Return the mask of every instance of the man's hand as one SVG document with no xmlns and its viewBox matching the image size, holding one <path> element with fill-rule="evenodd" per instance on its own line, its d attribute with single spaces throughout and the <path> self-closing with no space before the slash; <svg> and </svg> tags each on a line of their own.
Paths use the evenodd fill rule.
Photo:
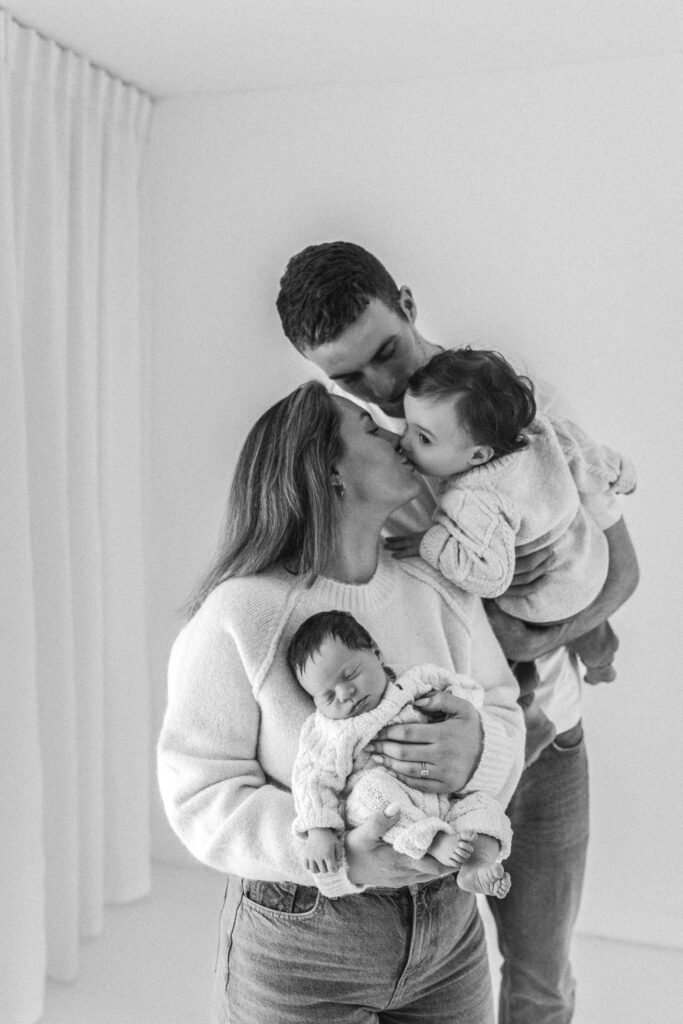
<svg viewBox="0 0 683 1024">
<path fill-rule="evenodd" d="M 381 730 L 367 747 L 376 763 L 390 768 L 403 781 L 422 792 L 449 793 L 460 791 L 472 776 L 480 759 L 483 745 L 483 734 L 479 713 L 470 702 L 443 691 L 415 700 L 414 705 L 426 714 L 447 715 L 447 719 L 433 722 L 390 725 Z"/>
<path fill-rule="evenodd" d="M 514 573 L 512 581 L 506 593 L 513 597 L 522 597 L 532 593 L 537 582 L 552 569 L 555 563 L 555 554 L 553 545 L 549 545 L 525 554 L 523 547 L 516 552 Z"/>
<path fill-rule="evenodd" d="M 311 828 L 308 832 L 304 842 L 304 866 L 312 873 L 316 874 L 336 871 L 341 863 L 342 848 L 341 841 L 335 832 L 329 828 Z"/>
<path fill-rule="evenodd" d="M 587 633 L 611 616 L 635 591 L 639 578 L 637 558 L 625 523 L 623 518 L 605 531 L 609 554 L 609 562 L 607 578 L 602 590 L 598 596 L 588 607 L 566 622 L 546 627 L 530 626 L 505 614 L 492 602 L 485 602 L 488 617 L 494 631 L 507 657 L 515 661 L 531 661 L 573 641 Z"/>
<path fill-rule="evenodd" d="M 398 852 L 381 838 L 397 820 L 399 816 L 397 804 L 391 804 L 383 811 L 377 811 L 359 826 L 348 832 L 345 837 L 345 844 L 348 878 L 355 884 L 376 887 L 398 888 L 432 880 L 452 871 L 429 856 L 416 860 Z"/>
<path fill-rule="evenodd" d="M 419 556 L 420 544 L 424 536 L 426 531 L 422 531 L 399 536 L 385 538 L 384 543 L 385 548 L 397 559 L 403 559 L 408 557 Z"/>
</svg>

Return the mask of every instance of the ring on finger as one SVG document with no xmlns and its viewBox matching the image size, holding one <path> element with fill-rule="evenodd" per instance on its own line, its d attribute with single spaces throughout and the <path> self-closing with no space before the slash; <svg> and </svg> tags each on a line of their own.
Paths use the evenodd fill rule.
<svg viewBox="0 0 683 1024">
<path fill-rule="evenodd" d="M 429 777 L 429 768 L 425 762 L 421 762 L 421 766 L 420 775 L 421 778 L 425 779 Z"/>
</svg>

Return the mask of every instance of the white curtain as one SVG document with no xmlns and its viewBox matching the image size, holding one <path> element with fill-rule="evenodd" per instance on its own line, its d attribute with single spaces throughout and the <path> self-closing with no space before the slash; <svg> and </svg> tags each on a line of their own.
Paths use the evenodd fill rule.
<svg viewBox="0 0 683 1024">
<path fill-rule="evenodd" d="M 2 491 L 0 502 L 0 577 L 2 589 L 0 756 L 0 1017 L 2 1024 L 33 1022 L 41 1015 L 45 974 L 66 981 L 78 973 L 79 938 L 101 931 L 103 903 L 133 901 L 149 891 L 149 686 L 145 646 L 142 531 L 143 381 L 140 328 L 139 237 L 141 164 L 152 105 L 150 98 L 16 22 L 0 10 L 0 404 Z"/>
</svg>

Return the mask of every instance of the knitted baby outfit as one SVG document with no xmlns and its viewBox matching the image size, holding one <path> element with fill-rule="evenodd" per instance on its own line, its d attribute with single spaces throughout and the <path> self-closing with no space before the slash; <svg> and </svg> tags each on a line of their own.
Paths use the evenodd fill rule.
<svg viewBox="0 0 683 1024">
<path fill-rule="evenodd" d="M 365 747 L 382 727 L 398 722 L 424 721 L 425 717 L 411 702 L 435 690 L 443 690 L 469 701 L 479 710 L 483 704 L 483 691 L 475 681 L 464 675 L 452 673 L 432 665 L 420 665 L 408 670 L 395 683 L 390 681 L 377 707 L 352 718 L 330 719 L 317 710 L 305 723 L 300 737 L 299 752 L 292 771 L 292 789 L 297 815 L 293 825 L 295 834 L 300 835 L 315 827 L 343 830 L 345 799 L 348 824 L 360 824 L 373 811 L 383 809 L 391 802 L 399 802 L 400 818 L 383 837 L 399 851 L 417 859 L 424 856 L 437 833 L 465 829 L 493 836 L 501 842 L 501 856 L 507 857 L 510 851 L 511 829 L 500 805 L 491 794 L 466 787 L 456 799 L 447 795 L 422 792 L 398 780 L 394 774 L 373 762 Z"/>
<path fill-rule="evenodd" d="M 635 487 L 635 470 L 630 462 L 606 446 L 595 443 L 574 423 L 538 416 L 526 432 L 529 442 L 526 448 L 492 460 L 442 482 L 433 527 L 422 537 L 420 556 L 463 589 L 497 601 L 506 613 L 529 622 L 548 623 L 567 619 L 587 607 L 603 588 L 608 568 L 608 548 L 603 529 L 612 524 L 612 494 L 631 492 Z M 555 558 L 552 570 L 539 579 L 529 594 L 522 596 L 505 593 L 513 580 L 516 552 L 527 554 L 552 544 Z M 601 522 L 601 503 L 604 507 L 605 522 Z"/>
</svg>

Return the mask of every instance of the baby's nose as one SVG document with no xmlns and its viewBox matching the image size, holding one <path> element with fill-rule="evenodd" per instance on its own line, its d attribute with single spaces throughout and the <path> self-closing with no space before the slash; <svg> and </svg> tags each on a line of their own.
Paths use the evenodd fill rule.
<svg viewBox="0 0 683 1024">
<path fill-rule="evenodd" d="M 355 689 L 352 683 L 348 682 L 337 684 L 337 696 L 340 701 L 345 701 L 353 697 L 355 692 Z"/>
</svg>

